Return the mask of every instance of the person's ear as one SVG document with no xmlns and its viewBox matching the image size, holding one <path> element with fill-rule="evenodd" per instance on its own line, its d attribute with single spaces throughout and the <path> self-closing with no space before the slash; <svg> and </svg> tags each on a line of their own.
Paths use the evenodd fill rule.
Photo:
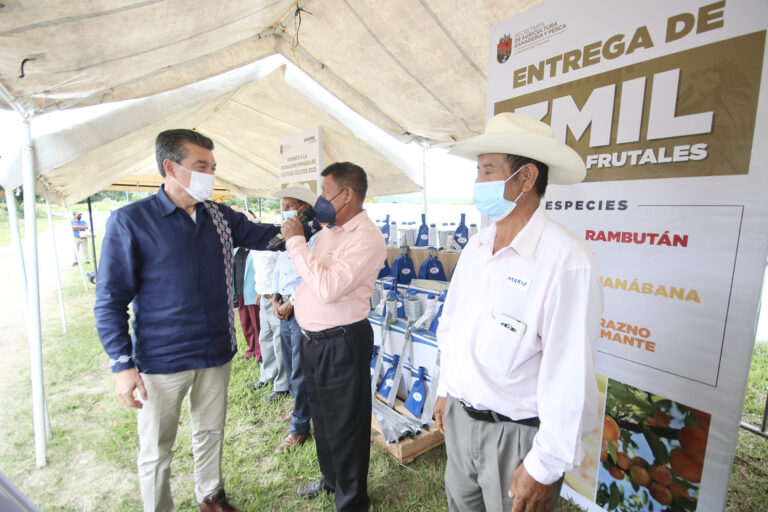
<svg viewBox="0 0 768 512">
<path fill-rule="evenodd" d="M 176 168 L 175 163 L 171 160 L 167 158 L 163 161 L 163 168 L 165 172 L 166 175 L 170 175 L 171 177 L 176 178 Z"/>
<path fill-rule="evenodd" d="M 529 162 L 522 168 L 520 174 L 521 172 L 523 180 L 522 187 L 523 191 L 527 192 L 534 189 L 536 181 L 538 177 L 539 171 L 537 166 Z"/>
</svg>

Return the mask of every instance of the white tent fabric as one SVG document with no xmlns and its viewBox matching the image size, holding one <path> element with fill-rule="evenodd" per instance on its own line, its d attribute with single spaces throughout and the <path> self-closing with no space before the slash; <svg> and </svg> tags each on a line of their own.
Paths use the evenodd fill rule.
<svg viewBox="0 0 768 512">
<path fill-rule="evenodd" d="M 36 163 L 43 187 L 37 188 L 39 193 L 60 204 L 71 205 L 129 175 L 158 175 L 154 156 L 154 138 L 160 130 L 175 127 L 194 127 L 214 140 L 218 182 L 238 194 L 269 196 L 278 189 L 278 148 L 280 139 L 318 125 L 322 126 L 323 162 L 351 160 L 365 168 L 369 176 L 369 195 L 382 195 L 420 190 L 421 176 L 413 164 L 381 148 L 375 150 L 285 81 L 285 65 L 260 78 L 265 67 L 255 65 L 176 90 L 129 102 L 114 111 L 68 129 L 36 138 Z M 13 170 L 19 166 L 10 165 L 0 177 L 0 183 L 11 189 L 19 185 L 21 176 Z"/>
<path fill-rule="evenodd" d="M 230 71 L 276 53 L 282 54 L 351 108 L 400 140 L 419 139 L 433 143 L 449 143 L 483 131 L 489 28 L 542 0 L 293 0 L 229 0 L 225 2 L 191 0 L 3 0 L 0 15 L 0 80 L 25 109 L 35 113 L 147 96 L 171 90 Z"/>
<path fill-rule="evenodd" d="M 412 191 L 420 186 L 419 176 L 392 154 L 384 156 L 375 141 L 364 142 L 284 82 L 282 72 L 261 76 L 255 64 L 278 53 L 298 67 L 354 111 L 401 141 L 415 140 L 427 144 L 455 142 L 483 131 L 489 28 L 542 0 L 229 0 L 225 2 L 189 0 L 4 0 L 0 1 L 0 105 L 33 119 L 44 112 L 132 100 L 84 124 L 32 139 L 29 120 L 25 121 L 24 183 L 31 280 L 27 303 L 30 344 L 33 349 L 33 387 L 37 465 L 45 465 L 44 398 L 34 202 L 32 189 L 61 204 L 71 204 L 124 176 L 151 173 L 152 155 L 145 153 L 156 133 L 166 127 L 195 127 L 215 138 L 220 180 L 236 191 L 258 194 L 277 187 L 274 160 L 259 150 L 259 143 L 274 144 L 278 138 L 320 124 L 324 129 L 324 156 L 331 160 L 352 159 L 371 172 L 371 195 Z M 21 184 L 22 164 L 11 164 L 0 175 L 0 184 L 10 190 Z"/>
</svg>

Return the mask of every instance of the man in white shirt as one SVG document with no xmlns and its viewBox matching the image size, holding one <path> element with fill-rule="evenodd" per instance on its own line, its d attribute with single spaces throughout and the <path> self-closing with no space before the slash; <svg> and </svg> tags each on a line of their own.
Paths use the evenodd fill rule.
<svg viewBox="0 0 768 512">
<path fill-rule="evenodd" d="M 467 242 L 454 272 L 437 333 L 442 365 L 435 415 L 439 427 L 445 434 L 448 459 L 445 478 L 450 511 L 554 511 L 564 473 L 578 465 L 582 458 L 581 438 L 594 427 L 597 394 L 594 371 L 594 355 L 602 308 L 602 298 L 597 261 L 590 246 L 547 216 L 539 204 L 548 183 L 569 184 L 579 183 L 587 172 L 579 154 L 555 139 L 549 125 L 520 115 L 502 112 L 489 120 L 484 134 L 458 144 L 451 153 L 478 160 L 478 173 L 474 188 L 474 203 L 480 212 L 494 221 Z"/>
<path fill-rule="evenodd" d="M 259 342 L 262 352 L 262 362 L 259 380 L 250 386 L 255 390 L 273 383 L 273 390 L 263 402 L 268 403 L 280 397 L 288 394 L 288 376 L 283 363 L 280 321 L 274 313 L 272 297 L 276 292 L 274 281 L 274 270 L 279 253 L 271 251 L 253 251 L 253 264 L 255 272 L 255 287 L 257 295 L 257 301 L 260 305 L 259 314 L 260 331 L 259 336 Z"/>
</svg>

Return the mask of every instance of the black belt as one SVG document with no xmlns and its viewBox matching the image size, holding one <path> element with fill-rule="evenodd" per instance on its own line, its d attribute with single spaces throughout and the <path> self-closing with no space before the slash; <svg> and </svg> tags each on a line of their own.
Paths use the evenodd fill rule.
<svg viewBox="0 0 768 512">
<path fill-rule="evenodd" d="M 367 318 L 360 321 L 347 325 L 334 327 L 319 331 L 310 331 L 302 330 L 302 332 L 307 339 L 311 341 L 315 341 L 328 339 L 346 334 L 356 327 L 361 324 L 368 324 L 369 322 Z"/>
<path fill-rule="evenodd" d="M 538 417 L 534 417 L 518 420 L 514 420 L 506 416 L 502 415 L 490 410 L 478 410 L 461 401 L 460 402 L 463 408 L 471 418 L 482 421 L 491 422 L 511 422 L 538 428 L 540 425 L 540 420 Z"/>
<path fill-rule="evenodd" d="M 310 331 L 302 331 L 306 338 L 311 341 L 323 340 L 338 336 L 343 335 L 348 331 L 344 326 L 340 326 L 314 332 Z"/>
</svg>

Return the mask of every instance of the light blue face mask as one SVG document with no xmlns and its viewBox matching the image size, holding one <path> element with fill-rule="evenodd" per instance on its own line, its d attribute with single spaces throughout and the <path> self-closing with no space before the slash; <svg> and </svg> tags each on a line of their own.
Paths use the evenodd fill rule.
<svg viewBox="0 0 768 512">
<path fill-rule="evenodd" d="M 514 201 L 509 201 L 504 198 L 505 184 L 517 174 L 525 166 L 520 166 L 510 177 L 505 180 L 499 180 L 488 182 L 475 183 L 474 188 L 473 201 L 474 205 L 481 214 L 487 216 L 496 222 L 500 221 L 509 215 L 515 208 L 519 199 L 523 194 L 522 190 Z"/>
<path fill-rule="evenodd" d="M 282 215 L 284 220 L 288 220 L 288 219 L 296 216 L 297 214 L 297 210 L 286 210 L 282 212 Z"/>
</svg>

